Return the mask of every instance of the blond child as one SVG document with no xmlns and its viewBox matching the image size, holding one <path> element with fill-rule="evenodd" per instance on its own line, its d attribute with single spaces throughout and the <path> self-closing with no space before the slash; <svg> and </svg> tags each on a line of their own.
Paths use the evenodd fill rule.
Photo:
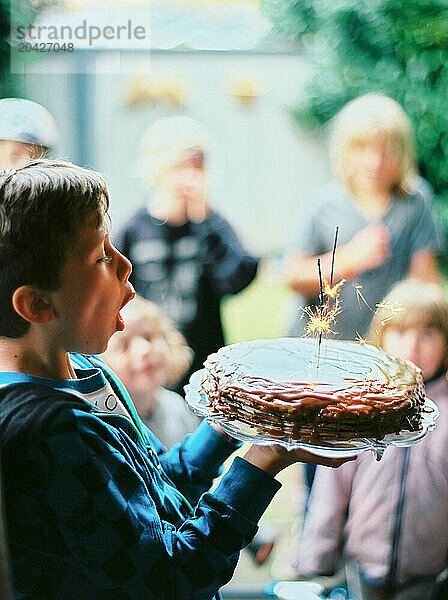
<svg viewBox="0 0 448 600">
<path fill-rule="evenodd" d="M 127 325 L 125 331 L 114 335 L 103 357 L 125 385 L 142 420 L 168 449 L 193 431 L 199 425 L 199 419 L 186 407 L 184 399 L 178 394 L 166 388 L 177 384 L 186 372 L 191 362 L 191 351 L 182 335 L 175 328 L 169 319 L 164 316 L 157 305 L 140 297 L 136 297 L 134 301 L 125 307 L 121 313 Z"/>
<path fill-rule="evenodd" d="M 392 304 L 401 309 L 392 320 L 390 308 L 380 308 L 373 319 L 370 335 L 374 343 L 401 358 L 415 362 L 422 370 L 427 396 L 437 403 L 440 413 L 435 431 L 430 432 L 416 445 L 405 448 L 388 447 L 380 463 L 369 453 L 363 453 L 355 464 L 344 465 L 336 474 L 327 469 L 318 468 L 310 497 L 297 564 L 298 571 L 307 576 L 330 575 L 344 562 L 349 562 L 349 580 L 359 583 L 361 596 L 351 589 L 350 599 L 359 600 L 426 600 L 435 592 L 435 580 L 438 573 L 447 567 L 448 549 L 448 387 L 446 375 L 448 363 L 448 305 L 440 289 L 436 284 L 409 279 L 395 286 L 385 299 L 384 304 Z"/>
<path fill-rule="evenodd" d="M 210 144 L 203 128 L 198 122 L 187 117 L 179 116 L 160 119 L 150 125 L 142 137 L 139 162 L 141 175 L 147 191 L 146 204 L 123 226 L 116 239 L 117 246 L 134 264 L 131 280 L 138 294 L 157 303 L 185 337 L 195 355 L 189 372 L 177 390 L 181 392 L 182 384 L 186 382 L 190 373 L 201 368 L 207 356 L 224 345 L 224 336 L 220 313 L 220 304 L 224 296 L 237 293 L 251 283 L 257 274 L 258 261 L 244 248 L 230 224 L 212 209 L 208 176 L 208 162 L 210 154 Z"/>
<path fill-rule="evenodd" d="M 394 284 L 408 276 L 428 281 L 439 281 L 434 257 L 441 247 L 431 210 L 431 205 L 416 188 L 414 139 L 411 122 L 399 104 L 390 98 L 377 94 L 367 94 L 348 103 L 335 118 L 331 138 L 331 158 L 335 181 L 318 189 L 307 202 L 293 240 L 287 251 L 285 261 L 285 277 L 289 287 L 300 295 L 295 298 L 292 336 L 301 333 L 307 322 L 301 311 L 297 312 L 297 305 L 316 304 L 319 290 L 316 261 L 321 258 L 323 278 L 330 280 L 332 254 L 336 225 L 339 229 L 333 281 L 347 280 L 340 293 L 341 310 L 334 328 L 338 336 L 347 339 L 366 335 L 375 306 Z"/>
<path fill-rule="evenodd" d="M 101 175 L 65 162 L 37 160 L 0 173 L 0 445 L 7 530 L 16 597 L 24 598 L 190 600 L 210 600 L 231 577 L 241 549 L 254 537 L 259 519 L 280 486 L 274 475 L 296 461 L 309 460 L 337 466 L 345 460 L 322 459 L 299 449 L 289 452 L 277 446 L 254 446 L 235 460 L 214 491 L 207 493 L 223 462 L 240 445 L 215 426 L 204 423 L 169 453 L 139 418 L 124 385 L 102 361 L 92 355 L 104 352 L 112 335 L 126 327 L 121 312 L 135 294 L 129 280 L 132 264 L 110 243 L 109 195 Z"/>
</svg>

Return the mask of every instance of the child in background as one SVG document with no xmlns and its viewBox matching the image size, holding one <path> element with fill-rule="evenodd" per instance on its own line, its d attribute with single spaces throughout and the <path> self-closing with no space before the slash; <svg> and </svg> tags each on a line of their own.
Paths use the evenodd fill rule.
<svg viewBox="0 0 448 600">
<path fill-rule="evenodd" d="M 138 296 L 121 311 L 126 324 L 126 329 L 112 337 L 108 348 L 102 357 L 111 367 L 125 385 L 142 420 L 166 447 L 170 448 L 198 426 L 200 421 L 186 406 L 183 397 L 165 387 L 176 385 L 186 372 L 191 362 L 191 352 L 182 336 L 162 313 L 157 305 Z"/>
<path fill-rule="evenodd" d="M 140 173 L 149 193 L 144 206 L 125 224 L 115 241 L 119 250 L 130 259 L 133 265 L 131 280 L 138 294 L 156 303 L 183 334 L 194 353 L 193 362 L 187 375 L 176 389 L 180 393 L 192 372 L 202 368 L 207 356 L 225 344 L 220 314 L 220 303 L 224 296 L 238 293 L 251 283 L 257 274 L 258 260 L 246 251 L 230 224 L 211 208 L 211 204 L 208 173 L 209 143 L 206 134 L 199 123 L 187 117 L 178 116 L 160 119 L 153 123 L 143 135 L 140 150 Z"/>
<path fill-rule="evenodd" d="M 295 299 L 291 335 L 300 335 L 306 325 L 306 318 L 296 306 L 307 304 L 315 305 L 318 301 L 319 283 L 316 264 L 317 258 L 321 258 L 322 276 L 330 282 L 332 254 L 336 225 L 339 229 L 333 284 L 344 278 L 348 281 L 340 290 L 341 310 L 334 328 L 340 338 L 354 340 L 358 334 L 365 338 L 371 321 L 371 311 L 392 286 L 407 276 L 429 281 L 439 281 L 434 256 L 442 249 L 431 211 L 431 205 L 416 188 L 422 189 L 421 181 L 416 183 L 414 139 L 412 124 L 400 105 L 390 98 L 377 94 L 367 94 L 348 103 L 335 118 L 332 134 L 331 157 L 335 181 L 318 188 L 304 207 L 304 211 L 285 259 L 285 274 L 288 285 L 301 295 Z"/>
<path fill-rule="evenodd" d="M 274 476 L 293 462 L 308 460 L 337 467 L 348 459 L 321 458 L 299 449 L 288 451 L 276 445 L 250 447 L 242 458 L 237 457 L 214 491 L 206 494 L 224 461 L 241 445 L 213 424 L 202 423 L 195 432 L 168 452 L 140 419 L 123 384 L 101 360 L 92 355 L 105 352 L 111 335 L 126 328 L 120 311 L 135 295 L 129 280 L 132 265 L 110 242 L 109 194 L 100 174 L 64 162 L 37 160 L 0 173 L 0 445 L 7 530 L 16 597 L 34 599 L 210 600 L 232 576 L 241 549 L 253 539 L 259 519 L 280 486 Z"/>
<path fill-rule="evenodd" d="M 184 399 L 177 393 L 165 388 L 168 385 L 174 386 L 185 373 L 191 362 L 191 349 L 187 346 L 184 338 L 164 315 L 156 304 L 137 296 L 133 301 L 122 309 L 121 313 L 126 325 L 125 330 L 113 336 L 106 351 L 102 357 L 125 385 L 142 420 L 168 449 L 181 440 L 198 426 L 200 421 L 186 406 Z M 247 548 L 257 565 L 263 565 L 273 548 L 277 535 L 275 529 L 262 522 L 256 535 Z"/>
<path fill-rule="evenodd" d="M 298 572 L 305 576 L 330 575 L 344 562 L 349 562 L 348 575 L 360 584 L 361 596 L 351 589 L 350 598 L 366 600 L 427 600 L 434 591 L 436 574 L 448 566 L 448 385 L 446 375 L 448 363 L 448 305 L 438 285 L 409 279 L 395 286 L 384 300 L 384 304 L 400 305 L 401 309 L 392 320 L 389 308 L 379 308 L 372 322 L 370 336 L 374 343 L 388 352 L 418 365 L 422 370 L 427 396 L 437 403 L 440 413 L 436 428 L 415 445 L 405 448 L 388 447 L 380 463 L 369 453 L 363 453 L 355 463 L 344 465 L 337 473 L 325 468 L 317 468 L 304 525 L 303 537 L 297 563 Z"/>
<path fill-rule="evenodd" d="M 48 151 L 54 147 L 58 138 L 57 126 L 51 114 L 42 106 L 35 102 L 19 98 L 6 98 L 0 100 L 0 168 L 13 168 L 29 160 L 40 158 L 46 155 Z"/>
</svg>

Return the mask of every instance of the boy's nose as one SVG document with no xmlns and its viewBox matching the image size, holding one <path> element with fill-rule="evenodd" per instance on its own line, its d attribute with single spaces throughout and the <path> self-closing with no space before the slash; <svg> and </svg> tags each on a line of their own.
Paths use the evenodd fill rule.
<svg viewBox="0 0 448 600">
<path fill-rule="evenodd" d="M 124 282 L 128 282 L 127 281 L 132 271 L 132 264 L 129 259 L 119 252 L 117 251 L 119 255 L 119 259 L 118 274 L 119 279 Z"/>
</svg>

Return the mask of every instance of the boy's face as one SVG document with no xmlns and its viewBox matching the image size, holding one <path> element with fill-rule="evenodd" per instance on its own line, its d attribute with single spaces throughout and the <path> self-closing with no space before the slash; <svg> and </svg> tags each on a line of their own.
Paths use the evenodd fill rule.
<svg viewBox="0 0 448 600">
<path fill-rule="evenodd" d="M 364 139 L 353 142 L 347 152 L 346 165 L 346 170 L 347 176 L 355 192 L 379 194 L 385 194 L 389 193 L 398 180 L 399 174 L 399 160 L 393 150 L 384 133 L 379 132 Z"/>
<path fill-rule="evenodd" d="M 93 215 L 88 217 L 74 246 L 68 251 L 67 258 L 61 274 L 61 284 L 58 290 L 50 293 L 56 317 L 52 324 L 56 338 L 54 343 L 65 352 L 77 352 L 86 354 L 101 353 L 106 349 L 109 339 L 115 331 L 124 329 L 124 324 L 119 311 L 135 294 L 128 279 L 132 269 L 131 263 L 111 245 L 108 230 L 97 228 L 96 219 Z"/>
<path fill-rule="evenodd" d="M 388 325 L 383 334 L 383 349 L 387 352 L 405 360 L 409 360 L 421 368 L 424 381 L 435 375 L 441 366 L 446 355 L 447 347 L 447 341 L 444 334 L 440 330 L 430 327 L 425 327 L 422 325 L 417 325 L 410 327 L 401 327 L 393 325 Z"/>
</svg>

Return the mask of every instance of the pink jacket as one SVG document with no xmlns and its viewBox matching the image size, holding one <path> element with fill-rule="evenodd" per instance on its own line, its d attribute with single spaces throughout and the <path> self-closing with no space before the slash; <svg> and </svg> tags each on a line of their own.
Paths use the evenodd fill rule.
<svg viewBox="0 0 448 600">
<path fill-rule="evenodd" d="M 419 443 L 409 448 L 388 447 L 381 461 L 377 462 L 370 452 L 362 453 L 355 462 L 347 463 L 338 469 L 318 467 L 310 498 L 309 511 L 305 520 L 303 537 L 297 563 L 298 572 L 307 576 L 332 574 L 342 559 L 354 559 L 360 566 L 360 570 L 367 578 L 383 582 L 390 578 L 398 585 L 418 576 L 435 574 L 447 566 L 448 550 L 448 383 L 444 376 L 426 386 L 427 395 L 438 405 L 440 412 L 436 428 Z"/>
</svg>

